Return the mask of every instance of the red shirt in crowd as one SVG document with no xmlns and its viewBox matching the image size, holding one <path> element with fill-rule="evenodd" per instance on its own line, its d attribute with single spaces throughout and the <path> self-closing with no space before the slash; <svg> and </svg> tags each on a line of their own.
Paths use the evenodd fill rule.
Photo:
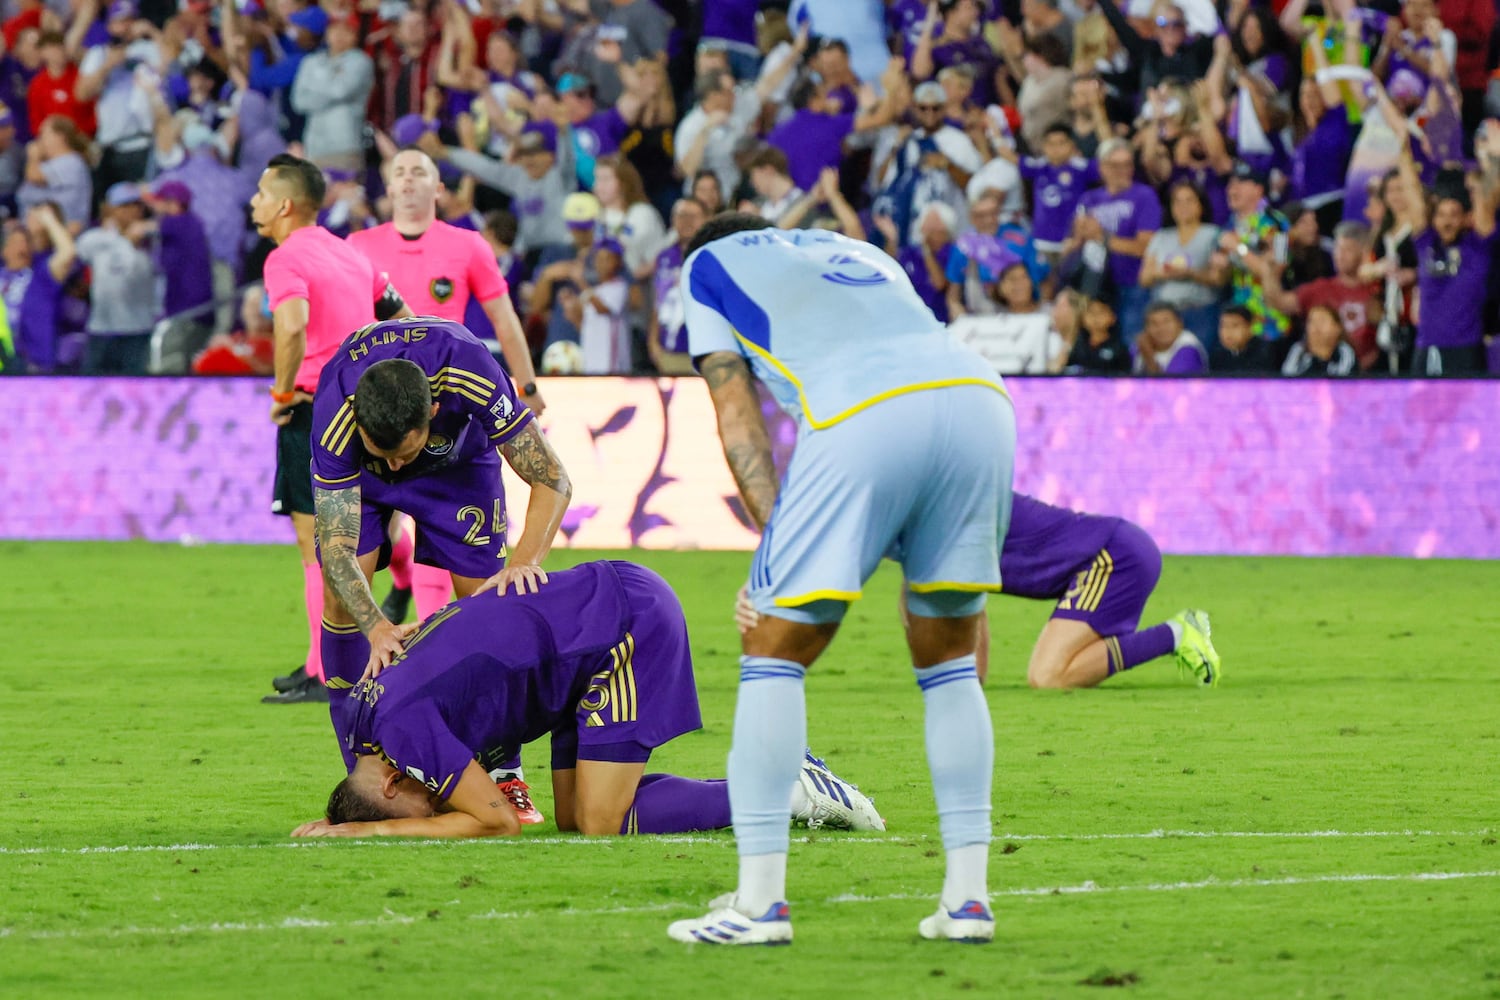
<svg viewBox="0 0 1500 1000">
<path fill-rule="evenodd" d="M 77 65 L 69 64 L 60 77 L 52 77 L 45 67 L 41 68 L 29 85 L 27 100 L 29 121 L 33 135 L 40 130 L 42 121 L 50 115 L 57 114 L 70 119 L 86 134 L 92 136 L 96 129 L 95 111 L 93 102 L 78 101 L 74 95 L 78 76 Z"/>
<path fill-rule="evenodd" d="M 1355 351 L 1361 370 L 1367 370 L 1379 359 L 1380 351 L 1376 342 L 1376 328 L 1381 312 L 1376 286 L 1359 283 L 1351 284 L 1336 276 L 1311 281 L 1294 289 L 1303 314 L 1315 306 L 1330 306 L 1339 317 L 1348 340 Z"/>
</svg>

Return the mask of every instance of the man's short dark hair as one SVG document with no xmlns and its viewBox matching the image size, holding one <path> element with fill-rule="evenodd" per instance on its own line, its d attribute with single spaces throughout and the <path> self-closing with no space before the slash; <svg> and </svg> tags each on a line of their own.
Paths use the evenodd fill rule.
<svg viewBox="0 0 1500 1000">
<path fill-rule="evenodd" d="M 272 172 L 276 180 L 289 186 L 292 200 L 298 204 L 304 214 L 314 214 L 321 208 L 326 192 L 326 183 L 321 169 L 308 160 L 284 153 L 273 157 L 266 166 Z"/>
<path fill-rule="evenodd" d="M 504 209 L 497 209 L 487 213 L 484 217 L 485 228 L 499 242 L 510 247 L 516 242 L 518 233 L 518 220 L 514 214 Z"/>
<path fill-rule="evenodd" d="M 409 360 L 396 358 L 384 360 L 371 365 L 361 376 L 355 390 L 353 408 L 357 424 L 379 449 L 387 451 L 397 448 L 410 432 L 424 430 L 430 424 L 432 399 L 430 381 L 422 368 Z"/>
<path fill-rule="evenodd" d="M 1243 320 L 1248 325 L 1253 325 L 1253 314 L 1246 306 L 1235 305 L 1224 308 L 1220 314 L 1220 318 L 1233 317 Z"/>
<path fill-rule="evenodd" d="M 1026 43 L 1026 49 L 1052 67 L 1063 67 L 1070 64 L 1070 56 L 1067 47 L 1057 36 L 1050 34 L 1042 34 L 1033 38 Z"/>
<path fill-rule="evenodd" d="M 744 170 L 748 172 L 760 167 L 768 167 L 785 176 L 789 176 L 789 163 L 786 154 L 779 148 L 766 144 L 760 148 L 747 160 Z"/>
<path fill-rule="evenodd" d="M 698 249 L 710 242 L 736 233 L 776 228 L 774 223 L 758 214 L 740 212 L 726 212 L 712 218 L 701 227 L 690 242 L 686 251 L 689 256 Z"/>
<path fill-rule="evenodd" d="M 1076 143 L 1077 139 L 1073 129 L 1068 124 L 1061 122 L 1055 122 L 1047 127 L 1043 133 L 1043 139 L 1048 138 L 1055 134 L 1060 134 L 1064 136 L 1071 142 Z"/>
<path fill-rule="evenodd" d="M 329 797 L 326 808 L 326 817 L 330 823 L 339 824 L 358 822 L 376 822 L 390 817 L 383 811 L 381 801 L 360 789 L 355 780 L 355 774 L 351 774 L 337 784 Z"/>
<path fill-rule="evenodd" d="M 1148 317 L 1160 313 L 1168 313 L 1180 321 L 1181 319 L 1181 313 L 1178 308 L 1168 303 L 1162 302 L 1155 302 L 1148 307 L 1145 314 Z"/>
</svg>

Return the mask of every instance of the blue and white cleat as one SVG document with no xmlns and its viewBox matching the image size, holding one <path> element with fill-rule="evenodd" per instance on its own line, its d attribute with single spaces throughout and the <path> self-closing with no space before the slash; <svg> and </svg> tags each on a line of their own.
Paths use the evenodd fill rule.
<svg viewBox="0 0 1500 1000">
<path fill-rule="evenodd" d="M 717 898 L 710 903 L 712 910 L 702 918 L 677 921 L 668 926 L 668 934 L 673 940 L 691 944 L 698 943 L 716 945 L 788 945 L 792 943 L 793 933 L 788 904 L 784 902 L 773 903 L 761 917 L 752 917 L 736 908 L 736 896 L 729 894 Z"/>
<path fill-rule="evenodd" d="M 845 830 L 883 832 L 886 827 L 872 800 L 853 785 L 833 774 L 824 761 L 813 756 L 808 749 L 794 792 L 792 818 L 794 825 L 803 825 L 812 830 L 823 828 Z"/>
<path fill-rule="evenodd" d="M 964 943 L 985 943 L 994 939 L 995 923 L 992 912 L 986 903 L 978 900 L 968 900 L 957 909 L 950 911 L 940 904 L 936 913 L 922 920 L 919 925 L 919 932 L 923 938 L 931 940 L 946 940 Z"/>
</svg>

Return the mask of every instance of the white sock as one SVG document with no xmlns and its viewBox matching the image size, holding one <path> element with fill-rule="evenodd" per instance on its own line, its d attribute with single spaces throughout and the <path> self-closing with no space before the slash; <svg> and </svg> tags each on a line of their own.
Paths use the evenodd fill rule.
<svg viewBox="0 0 1500 1000">
<path fill-rule="evenodd" d="M 792 790 L 796 785 L 806 747 L 806 716 L 803 682 L 805 667 L 790 661 L 751 656 L 741 657 L 742 674 L 737 699 L 733 739 L 727 771 L 732 817 L 741 863 L 738 902 L 744 912 L 758 917 L 772 904 L 785 900 L 786 855 L 789 849 Z"/>
<path fill-rule="evenodd" d="M 987 861 L 991 832 L 991 792 L 993 761 L 993 732 L 989 712 L 977 676 L 974 654 L 926 668 L 913 670 L 924 698 L 926 748 L 947 862 L 942 904 L 953 910 L 969 899 L 987 901 Z"/>
<path fill-rule="evenodd" d="M 1182 623 L 1175 620 L 1168 620 L 1165 624 L 1169 627 L 1174 637 L 1174 650 L 1180 647 L 1183 639 L 1183 627 Z"/>
</svg>

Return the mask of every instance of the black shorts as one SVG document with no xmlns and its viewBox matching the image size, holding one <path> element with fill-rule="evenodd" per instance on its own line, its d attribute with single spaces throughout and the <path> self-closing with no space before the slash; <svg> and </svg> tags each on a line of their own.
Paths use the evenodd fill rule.
<svg viewBox="0 0 1500 1000">
<path fill-rule="evenodd" d="M 315 513 L 310 465 L 311 461 L 311 438 L 313 419 L 313 403 L 305 402 L 290 408 L 291 421 L 278 428 L 276 451 L 277 459 L 273 492 L 272 513 L 289 516 L 294 512 L 311 516 Z"/>
</svg>

